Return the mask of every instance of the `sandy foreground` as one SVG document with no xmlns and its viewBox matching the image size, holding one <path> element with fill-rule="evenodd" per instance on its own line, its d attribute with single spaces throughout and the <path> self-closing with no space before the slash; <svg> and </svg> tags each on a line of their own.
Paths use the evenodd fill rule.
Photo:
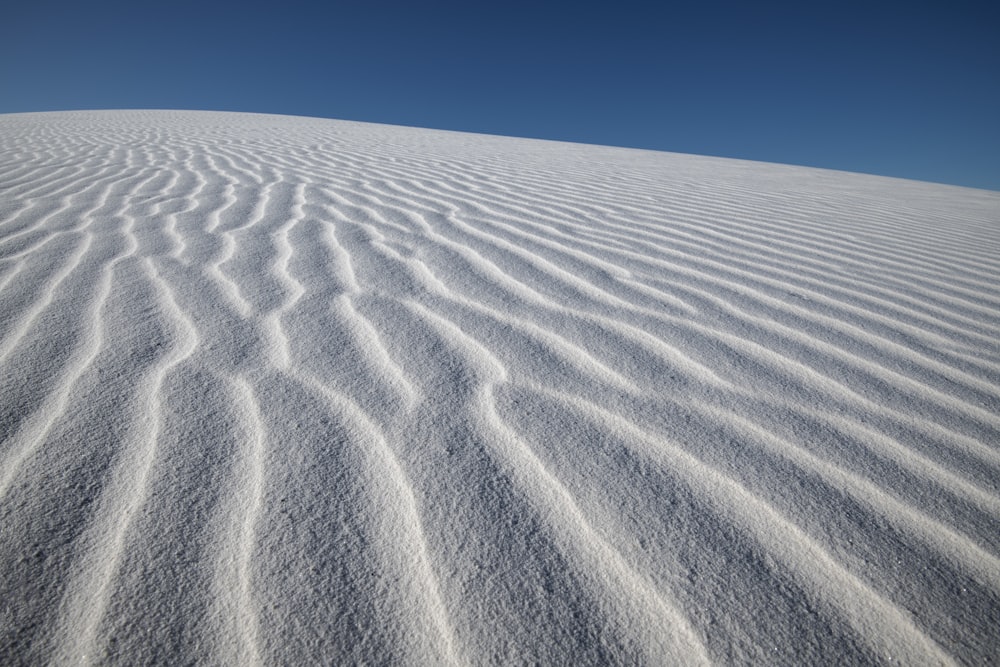
<svg viewBox="0 0 1000 667">
<path fill-rule="evenodd" d="M 996 664 L 1000 656 L 1000 193 L 821 170 L 682 155 L 283 116 L 177 111 L 110 111 L 0 115 L 0 664 L 21 664 L 760 664 Z"/>
</svg>

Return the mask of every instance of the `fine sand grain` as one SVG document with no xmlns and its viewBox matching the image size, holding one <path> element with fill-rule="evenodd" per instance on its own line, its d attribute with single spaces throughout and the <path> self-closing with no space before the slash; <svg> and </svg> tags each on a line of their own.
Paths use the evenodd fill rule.
<svg viewBox="0 0 1000 667">
<path fill-rule="evenodd" d="M 622 664 L 998 664 L 1000 652 L 1000 193 L 790 166 L 295 117 L 180 111 L 110 111 L 0 115 L 0 662 L 5 665 Z"/>
</svg>

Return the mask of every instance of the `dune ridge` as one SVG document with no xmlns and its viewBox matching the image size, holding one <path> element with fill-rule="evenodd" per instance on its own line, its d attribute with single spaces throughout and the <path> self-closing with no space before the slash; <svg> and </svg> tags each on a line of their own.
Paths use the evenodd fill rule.
<svg viewBox="0 0 1000 667">
<path fill-rule="evenodd" d="M 988 664 L 1000 659 L 1000 208 L 1000 193 L 792 166 L 297 117 L 184 111 L 95 111 L 0 115 L 0 660 L 5 664 L 357 664 Z"/>
</svg>

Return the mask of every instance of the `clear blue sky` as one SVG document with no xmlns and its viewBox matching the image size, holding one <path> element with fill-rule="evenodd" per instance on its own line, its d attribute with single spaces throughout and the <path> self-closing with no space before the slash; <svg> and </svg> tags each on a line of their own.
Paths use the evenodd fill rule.
<svg viewBox="0 0 1000 667">
<path fill-rule="evenodd" d="M 933 3 L 768 2 L 491 2 L 287 2 L 133 1 L 83 3 L 16 0 L 0 11 L 0 112 L 97 108 L 189 108 L 284 113 L 656 149 L 844 169 L 1000 190 L 1000 14 L 995 3 L 952 0 Z"/>
</svg>

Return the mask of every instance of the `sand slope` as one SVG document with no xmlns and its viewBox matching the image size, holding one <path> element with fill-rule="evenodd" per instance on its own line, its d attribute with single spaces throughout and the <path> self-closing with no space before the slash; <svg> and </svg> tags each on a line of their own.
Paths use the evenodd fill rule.
<svg viewBox="0 0 1000 667">
<path fill-rule="evenodd" d="M 149 111 L 0 115 L 0 662 L 7 664 L 526 664 L 985 664 L 1000 656 L 1000 194 L 860 175 L 718 159 L 279 116 Z"/>
</svg>

